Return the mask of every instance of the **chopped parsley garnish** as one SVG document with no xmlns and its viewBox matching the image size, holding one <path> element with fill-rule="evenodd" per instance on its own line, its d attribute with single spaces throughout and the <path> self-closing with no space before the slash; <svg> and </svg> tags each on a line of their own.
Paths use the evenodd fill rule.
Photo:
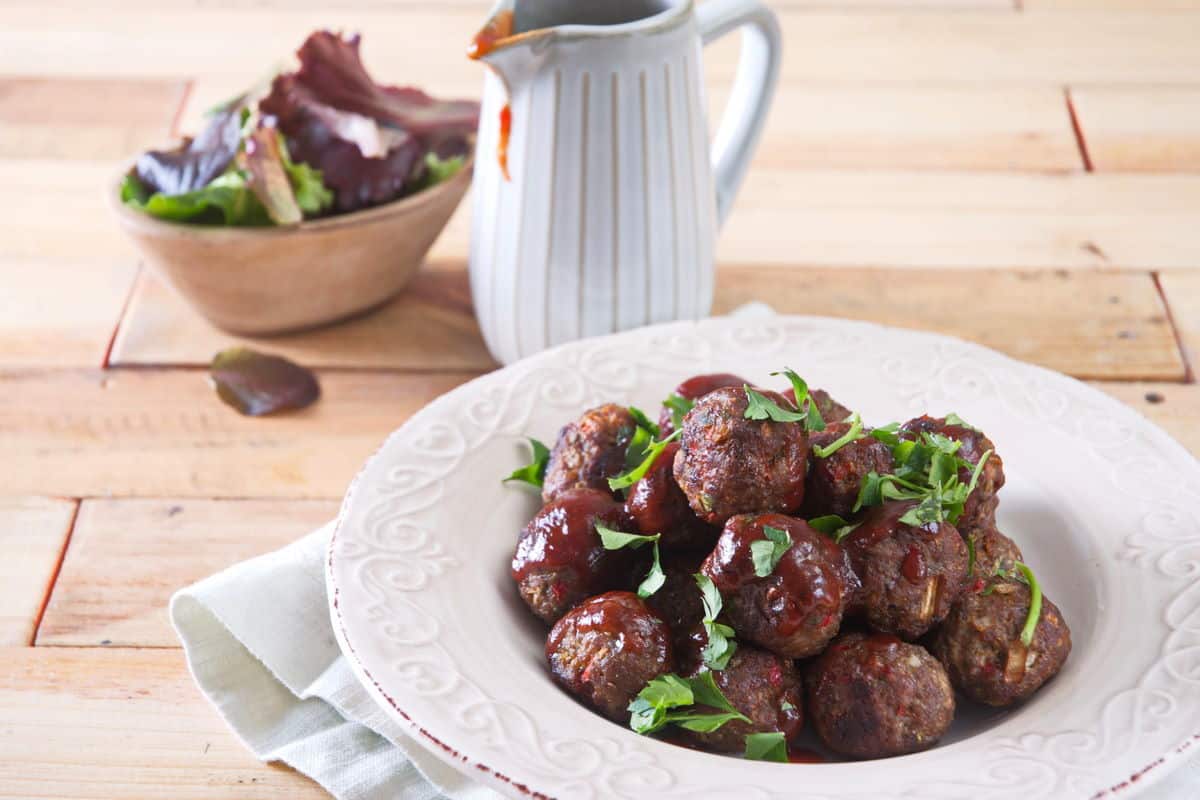
<svg viewBox="0 0 1200 800">
<path fill-rule="evenodd" d="M 682 424 L 683 418 L 694 406 L 694 401 L 688 399 L 677 393 L 673 393 L 662 402 L 663 406 L 670 410 L 671 414 L 673 428 L 678 429 Z"/>
<path fill-rule="evenodd" d="M 614 491 L 626 489 L 645 476 L 667 445 L 680 437 L 682 430 L 677 430 L 665 439 L 650 442 L 644 449 L 644 455 L 639 463 L 617 476 L 608 479 L 608 486 Z M 639 426 L 635 432 L 634 438 L 636 441 L 638 432 L 646 432 Z M 631 451 L 627 450 L 627 460 Z M 634 444 L 631 440 L 631 449 Z"/>
<path fill-rule="evenodd" d="M 537 439 L 529 438 L 532 454 L 532 459 L 530 463 L 516 470 L 503 480 L 504 482 L 513 481 L 520 481 L 538 488 L 542 488 L 551 450 Z"/>
<path fill-rule="evenodd" d="M 840 544 L 850 533 L 858 527 L 860 523 L 850 523 L 837 514 L 830 514 L 808 520 L 807 524 L 813 529 L 834 539 L 835 542 Z"/>
<path fill-rule="evenodd" d="M 652 595 L 660 589 L 665 581 L 665 574 L 661 566 L 659 546 L 660 534 L 646 535 L 632 534 L 614 530 L 597 521 L 594 526 L 606 550 L 618 550 L 626 547 L 635 550 L 648 543 L 653 545 L 653 559 L 652 564 L 646 576 L 638 587 L 637 592 L 638 596 L 644 599 Z"/>
<path fill-rule="evenodd" d="M 846 433 L 826 446 L 813 446 L 812 451 L 818 458 L 827 458 L 848 444 L 862 438 L 863 424 L 860 416 L 856 412 L 849 417 L 850 427 Z"/>
<path fill-rule="evenodd" d="M 772 574 L 782 557 L 792 545 L 792 540 L 788 532 L 768 525 L 763 527 L 763 532 L 766 538 L 752 542 L 750 547 L 755 573 L 758 577 L 767 577 Z"/>
<path fill-rule="evenodd" d="M 627 409 L 638 427 L 643 429 L 649 433 L 655 438 L 660 437 L 660 431 L 659 426 L 648 417 L 643 411 L 638 408 L 630 405 Z"/>
<path fill-rule="evenodd" d="M 768 420 L 785 423 L 792 422 L 801 422 L 807 419 L 808 414 L 783 408 L 774 401 L 747 385 L 743 387 L 749 402 L 744 413 L 745 419 L 758 420 Z"/>
<path fill-rule="evenodd" d="M 745 738 L 745 750 L 744 757 L 749 760 L 753 760 L 777 762 L 787 762 L 788 758 L 786 741 L 783 732 L 749 733 Z"/>
<path fill-rule="evenodd" d="M 733 719 L 750 723 L 750 719 L 736 710 L 716 684 L 711 672 L 706 670 L 691 678 L 684 678 L 672 673 L 651 679 L 629 706 L 631 729 L 640 734 L 654 733 L 670 723 L 694 732 L 711 733 Z M 694 706 L 703 706 L 719 710 L 715 713 L 699 712 Z"/>
<path fill-rule="evenodd" d="M 867 473 L 863 478 L 853 511 L 857 512 L 863 507 L 879 505 L 890 500 L 918 501 L 900 519 L 902 523 L 917 526 L 946 521 L 956 523 L 963 513 L 965 502 L 978 483 L 984 466 L 992 454 L 991 450 L 985 452 L 975 465 L 957 455 L 962 443 L 939 433 L 923 432 L 915 439 L 902 439 L 899 435 L 899 426 L 894 423 L 870 432 L 874 438 L 889 445 L 895 465 L 894 474 Z M 971 477 L 965 485 L 958 477 L 961 469 L 971 469 Z"/>
<path fill-rule="evenodd" d="M 734 628 L 716 621 L 721 611 L 723 604 L 721 596 L 711 579 L 701 573 L 697 573 L 694 578 L 701 591 L 704 609 L 703 625 L 707 636 L 707 643 L 701 653 L 703 664 L 711 670 L 723 671 L 736 651 L 737 645 L 733 638 L 735 634 Z"/>
<path fill-rule="evenodd" d="M 1010 580 L 1015 580 L 1026 584 L 1030 590 L 1030 605 L 1025 623 L 1020 635 L 1020 639 L 1023 645 L 1027 647 L 1032 643 L 1041 614 L 1043 602 L 1043 594 L 1039 583 L 1030 567 L 1021 562 L 1015 562 L 1012 569 L 997 567 L 992 576 Z M 985 596 L 992 594 L 996 585 L 992 584 L 981 593 Z"/>
<path fill-rule="evenodd" d="M 968 552 L 968 557 L 967 578 L 973 577 L 976 561 L 976 545 L 974 535 L 968 535 L 966 539 L 966 544 Z"/>
<path fill-rule="evenodd" d="M 957 414 L 953 412 L 951 412 L 945 415 L 944 419 L 947 424 L 954 425 L 978 432 L 979 429 L 968 423 Z"/>
<path fill-rule="evenodd" d="M 785 699 L 781 704 L 781 711 L 789 711 L 796 710 L 796 706 Z"/>
<path fill-rule="evenodd" d="M 811 397 L 807 383 L 794 370 L 786 368 L 781 372 L 770 373 L 774 376 L 784 375 L 792 385 L 795 399 L 795 409 L 806 411 L 806 428 L 810 431 L 820 431 L 825 429 L 825 422 Z"/>
</svg>

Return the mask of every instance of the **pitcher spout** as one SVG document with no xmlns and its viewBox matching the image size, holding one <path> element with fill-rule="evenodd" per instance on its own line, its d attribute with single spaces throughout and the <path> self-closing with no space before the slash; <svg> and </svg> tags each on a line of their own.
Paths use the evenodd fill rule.
<svg viewBox="0 0 1200 800">
<path fill-rule="evenodd" d="M 481 61 L 496 72 L 511 93 L 514 87 L 526 82 L 536 70 L 538 61 L 536 44 L 549 38 L 553 31 L 547 28 L 522 31 L 517 29 L 517 0 L 500 0 L 485 24 L 472 40 L 468 48 L 468 57 Z"/>
</svg>

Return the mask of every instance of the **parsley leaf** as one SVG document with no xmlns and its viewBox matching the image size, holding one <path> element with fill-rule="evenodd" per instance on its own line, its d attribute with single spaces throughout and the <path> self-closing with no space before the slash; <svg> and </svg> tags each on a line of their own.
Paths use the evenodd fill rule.
<svg viewBox="0 0 1200 800">
<path fill-rule="evenodd" d="M 694 401 L 688 399 L 677 393 L 673 393 L 664 400 L 663 399 L 662 405 L 670 410 L 671 414 L 673 428 L 678 429 L 682 424 L 683 418 L 694 406 Z"/>
<path fill-rule="evenodd" d="M 749 733 L 745 738 L 745 750 L 744 757 L 749 760 L 780 762 L 786 763 L 788 759 L 786 741 L 783 732 Z"/>
<path fill-rule="evenodd" d="M 542 488 L 550 454 L 550 450 L 540 441 L 533 438 L 529 438 L 532 454 L 532 461 L 527 465 L 516 470 L 503 480 L 504 482 L 513 481 L 520 481 L 538 488 Z"/>
<path fill-rule="evenodd" d="M 645 535 L 631 534 L 612 529 L 597 521 L 594 526 L 606 551 L 627 548 L 636 550 L 646 543 L 651 543 L 653 547 L 653 557 L 652 564 L 646 576 L 637 589 L 638 596 L 644 599 L 652 595 L 660 589 L 665 582 L 665 574 L 661 566 L 659 543 L 662 534 Z"/>
<path fill-rule="evenodd" d="M 751 722 L 746 716 L 737 711 L 716 685 L 711 672 L 705 671 L 694 677 L 685 679 L 673 674 L 662 675 L 649 681 L 628 708 L 631 713 L 630 728 L 641 734 L 653 733 L 669 724 L 675 724 L 688 730 L 704 733 L 715 731 L 727 722 L 735 720 Z M 694 710 L 696 705 L 722 709 L 717 713 L 707 713 Z"/>
<path fill-rule="evenodd" d="M 755 573 L 758 577 L 763 578 L 771 576 L 782 557 L 792 545 L 792 539 L 787 531 L 770 526 L 764 526 L 763 531 L 766 538 L 752 542 L 750 547 Z"/>
<path fill-rule="evenodd" d="M 645 449 L 645 454 L 640 463 L 617 476 L 608 479 L 608 486 L 614 491 L 628 488 L 645 476 L 667 445 L 680 437 L 682 430 L 677 430 L 665 439 L 651 442 Z M 639 426 L 633 438 L 637 439 L 637 432 L 645 431 Z"/>
<path fill-rule="evenodd" d="M 897 446 L 901 440 L 899 436 L 900 423 L 894 422 L 884 426 L 874 428 L 869 435 L 876 439 L 893 448 Z"/>
<path fill-rule="evenodd" d="M 834 539 L 835 543 L 841 543 L 845 537 L 858 527 L 859 523 L 849 523 L 839 515 L 832 514 L 810 519 L 807 524 L 813 529 Z"/>
<path fill-rule="evenodd" d="M 969 578 L 973 576 L 977 556 L 975 539 L 974 535 L 968 535 L 966 539 L 966 544 L 968 552 L 968 558 L 967 577 Z"/>
<path fill-rule="evenodd" d="M 810 431 L 823 431 L 826 426 L 818 408 L 812 398 L 807 384 L 793 369 L 786 368 L 781 372 L 770 373 L 774 376 L 782 375 L 786 377 L 792 385 L 795 398 L 795 408 L 800 411 L 804 411 L 806 415 L 806 429 Z"/>
<path fill-rule="evenodd" d="M 651 420 L 643 411 L 638 408 L 630 405 L 627 409 L 638 427 L 645 430 L 655 438 L 659 438 L 660 430 L 657 424 Z"/>
<path fill-rule="evenodd" d="M 1020 636 L 1022 642 L 1027 648 L 1032 642 L 1041 614 L 1043 599 L 1041 587 L 1031 569 L 1024 563 L 1016 562 L 1014 569 L 1018 571 L 1030 588 L 1030 606 L 1026 621 Z"/>
<path fill-rule="evenodd" d="M 827 458 L 848 444 L 862 438 L 863 423 L 859 415 L 855 413 L 850 416 L 850 428 L 844 435 L 825 446 L 813 446 L 812 451 L 818 458 Z"/>
<path fill-rule="evenodd" d="M 733 638 L 735 633 L 732 627 L 716 622 L 724 603 L 712 580 L 702 573 L 697 573 L 694 578 L 701 591 L 704 610 L 703 624 L 707 637 L 707 643 L 701 653 L 703 664 L 712 670 L 723 670 L 736 651 L 737 645 Z"/>
<path fill-rule="evenodd" d="M 945 415 L 944 420 L 948 425 L 954 425 L 978 432 L 980 430 L 962 419 L 958 414 L 952 412 Z"/>
<path fill-rule="evenodd" d="M 758 420 L 769 420 L 777 422 L 800 422 L 807 419 L 807 414 L 782 408 L 774 401 L 746 385 L 744 389 L 748 400 L 748 404 L 744 414 L 745 419 Z"/>
</svg>

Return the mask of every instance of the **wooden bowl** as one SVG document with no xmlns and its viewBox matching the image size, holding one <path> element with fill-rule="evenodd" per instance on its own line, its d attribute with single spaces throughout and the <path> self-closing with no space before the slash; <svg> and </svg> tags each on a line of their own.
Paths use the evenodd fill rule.
<svg viewBox="0 0 1200 800">
<path fill-rule="evenodd" d="M 450 179 L 411 196 L 378 207 L 283 228 L 218 227 L 163 221 L 126 205 L 120 201 L 120 184 L 128 170 L 122 171 L 108 192 L 119 220 L 151 267 L 200 313 L 218 327 L 234 334 L 265 335 L 285 333 L 341 320 L 380 305 L 401 291 L 414 275 L 469 187 L 472 172 L 470 163 Z"/>
</svg>

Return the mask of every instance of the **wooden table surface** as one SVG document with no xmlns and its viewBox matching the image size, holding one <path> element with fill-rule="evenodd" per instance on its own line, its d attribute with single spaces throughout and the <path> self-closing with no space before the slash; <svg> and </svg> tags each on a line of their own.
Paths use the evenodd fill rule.
<svg viewBox="0 0 1200 800">
<path fill-rule="evenodd" d="M 170 592 L 234 562 L 284 545 L 331 517 L 350 477 L 385 435 L 430 399 L 494 366 L 478 336 L 464 273 L 469 223 L 460 209 L 413 288 L 376 314 L 338 327 L 258 344 L 318 369 L 326 395 L 304 413 L 264 420 L 243 419 L 215 400 L 202 366 L 233 339 L 209 327 L 144 270 L 107 211 L 104 191 L 123 158 L 195 126 L 204 108 L 243 87 L 320 25 L 363 32 L 366 60 L 380 79 L 421 84 L 435 93 L 477 96 L 481 71 L 460 54 L 485 10 L 478 0 L 193 0 L 5 0 L 0 6 L 0 553 L 0 798 L 317 798 L 320 788 L 286 769 L 257 764 L 193 688 L 165 615 Z M 786 46 L 782 86 L 761 151 L 720 243 L 717 313 L 758 298 L 783 311 L 859 318 L 958 335 L 1089 381 L 1144 413 L 1200 454 L 1200 388 L 1193 379 L 1200 354 L 1200 0 L 868 0 L 777 0 Z M 735 40 L 709 48 L 707 69 L 715 108 L 726 97 L 738 53 Z"/>
</svg>

